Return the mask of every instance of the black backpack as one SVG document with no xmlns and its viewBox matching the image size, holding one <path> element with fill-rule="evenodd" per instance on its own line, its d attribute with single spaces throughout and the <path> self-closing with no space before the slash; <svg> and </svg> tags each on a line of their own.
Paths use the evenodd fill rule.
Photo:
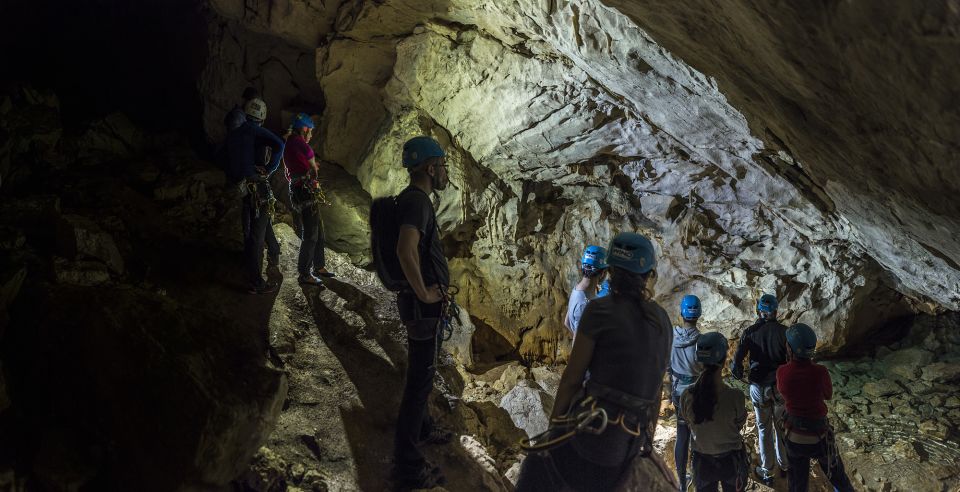
<svg viewBox="0 0 960 492">
<path fill-rule="evenodd" d="M 402 270 L 396 252 L 399 235 L 399 210 L 397 202 L 400 196 L 409 191 L 417 191 L 413 189 L 408 189 L 395 196 L 381 197 L 374 199 L 371 206 L 369 220 L 371 231 L 371 247 L 373 259 L 377 274 L 384 287 L 391 291 L 399 291 L 410 287 Z"/>
</svg>

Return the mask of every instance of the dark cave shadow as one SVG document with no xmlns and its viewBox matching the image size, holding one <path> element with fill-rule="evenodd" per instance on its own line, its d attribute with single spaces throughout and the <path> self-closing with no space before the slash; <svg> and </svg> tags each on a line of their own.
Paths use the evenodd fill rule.
<svg viewBox="0 0 960 492">
<path fill-rule="evenodd" d="M 349 326 L 346 321 L 326 305 L 320 297 L 316 288 L 304 287 L 304 293 L 314 318 L 321 340 L 339 361 L 347 375 L 356 388 L 362 406 L 350 409 L 340 408 L 341 418 L 357 472 L 357 477 L 361 490 L 386 490 L 393 445 L 393 430 L 401 396 L 406 349 L 390 339 L 389 343 L 396 346 L 387 353 L 402 354 L 403 365 L 392 366 L 380 356 L 371 352 L 361 344 L 354 333 L 348 332 Z M 336 292 L 356 287 L 337 281 L 338 286 L 329 290 Z"/>
<path fill-rule="evenodd" d="M 396 322 L 392 320 L 386 321 L 379 319 L 376 315 L 377 300 L 351 283 L 334 278 L 325 278 L 324 285 L 347 302 L 347 308 L 361 317 L 369 328 L 368 333 L 372 334 L 373 338 L 381 347 L 395 366 L 400 367 L 405 364 L 406 356 L 406 350 L 395 339 L 390 337 L 391 329 L 395 328 Z"/>
</svg>

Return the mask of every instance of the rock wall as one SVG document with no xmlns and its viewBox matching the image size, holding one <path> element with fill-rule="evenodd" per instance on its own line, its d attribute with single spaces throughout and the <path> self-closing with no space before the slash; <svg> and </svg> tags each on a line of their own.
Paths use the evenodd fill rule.
<svg viewBox="0 0 960 492">
<path fill-rule="evenodd" d="M 887 319 L 916 310 L 958 309 L 959 275 L 957 245 L 946 232 L 955 229 L 957 213 L 948 206 L 934 209 L 923 189 L 949 196 L 956 125 L 947 108 L 948 85 L 940 83 L 923 103 L 888 97 L 897 80 L 879 81 L 870 66 L 882 66 L 880 35 L 893 20 L 872 31 L 860 19 L 882 14 L 855 7 L 803 14 L 788 9 L 767 15 L 767 6 L 742 4 L 706 23 L 715 6 L 703 6 L 696 28 L 674 4 L 585 1 L 481 3 L 452 0 L 349 2 L 308 12 L 287 8 L 290 23 L 213 4 L 247 31 L 306 49 L 316 36 L 315 76 L 325 103 L 317 149 L 324 159 L 357 180 L 343 192 L 353 202 L 397 192 L 406 182 L 398 163 L 401 143 L 413 134 L 431 134 L 450 150 L 452 186 L 439 200 L 440 220 L 456 283 L 470 312 L 530 357 L 562 361 L 570 344 L 560 322 L 581 249 L 587 243 L 605 244 L 616 231 L 639 230 L 655 238 L 661 259 L 655 294 L 664 305 L 674 306 L 683 294 L 695 293 L 705 300 L 704 325 L 734 336 L 753 315 L 754 302 L 761 292 L 776 292 L 786 321 L 806 321 L 818 330 L 826 352 L 860 341 Z M 799 51 L 816 60 L 823 33 L 834 35 L 850 24 L 871 32 L 872 43 L 830 44 L 829 62 L 804 72 L 789 53 Z M 936 40 L 913 39 L 906 49 L 922 53 L 904 69 L 908 89 L 945 56 Z M 362 207 L 328 231 L 331 237 L 351 237 L 339 245 L 363 262 Z M 954 13 L 931 8 L 930 30 L 951 39 Z M 909 105 L 918 114 L 910 137 L 900 138 L 893 114 Z M 795 26 L 826 24 L 829 28 L 791 29 L 785 38 L 774 38 L 773 19 Z M 927 156 L 906 171 L 893 170 L 897 161 L 917 161 L 910 156 Z M 852 74 L 850 82 L 831 82 L 829 74 Z M 919 7 L 896 18 L 925 18 Z M 865 116 L 880 98 L 885 101 L 877 116 Z M 763 27 L 749 39 L 743 32 Z M 257 64 L 246 65 L 249 78 Z M 915 97 L 928 97 L 918 86 Z"/>
</svg>

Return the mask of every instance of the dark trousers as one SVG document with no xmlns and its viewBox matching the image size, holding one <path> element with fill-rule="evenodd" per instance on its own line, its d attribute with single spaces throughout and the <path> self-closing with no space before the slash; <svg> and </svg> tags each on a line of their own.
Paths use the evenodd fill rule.
<svg viewBox="0 0 960 492">
<path fill-rule="evenodd" d="M 827 457 L 827 440 L 823 439 L 816 444 L 799 444 L 786 439 L 786 447 L 789 464 L 788 476 L 790 492 L 806 492 L 808 488 L 810 465 L 811 459 L 816 459 L 823 471 L 830 477 L 830 481 L 834 488 L 835 492 L 853 492 L 854 489 L 847 475 L 839 453 L 834 453 L 833 463 L 830 463 Z"/>
<path fill-rule="evenodd" d="M 745 451 L 741 450 L 720 456 L 714 456 L 693 452 L 692 457 L 693 473 L 696 492 L 717 492 L 722 484 L 723 492 L 741 492 L 746 489 L 748 469 L 747 459 Z"/>
<path fill-rule="evenodd" d="M 262 268 L 264 244 L 267 238 L 272 238 L 272 244 L 268 242 L 269 248 L 275 248 L 275 254 L 279 255 L 279 245 L 274 234 L 267 204 L 255 204 L 249 195 L 243 198 L 241 218 L 243 222 L 245 269 L 249 280 L 253 286 L 258 287 L 264 285 L 265 281 L 261 273 Z M 269 253 L 274 256 L 274 250 Z"/>
<path fill-rule="evenodd" d="M 677 476 L 682 490 L 686 490 L 687 482 L 686 472 L 687 468 L 687 463 L 689 455 L 689 450 L 691 435 L 689 427 L 683 418 L 678 416 L 677 421 L 677 439 L 675 445 L 674 453 Z"/>
<path fill-rule="evenodd" d="M 433 422 L 428 411 L 428 399 L 433 387 L 433 382 L 436 371 L 437 336 L 424 340 L 416 340 L 408 338 L 408 363 L 404 388 L 396 427 L 395 442 L 395 458 L 398 474 L 402 476 L 416 476 L 426 462 L 418 447 L 422 437 L 432 431 Z M 423 319 L 411 323 L 436 325 L 437 319 Z"/>
<path fill-rule="evenodd" d="M 515 492 L 600 491 L 613 490 L 621 480 L 624 466 L 601 466 L 584 459 L 574 448 L 570 441 L 546 452 L 528 454 L 522 463 Z"/>
<path fill-rule="evenodd" d="M 301 239 L 301 246 L 298 258 L 298 272 L 303 275 L 309 274 L 312 268 L 325 268 L 324 243 L 324 232 L 322 218 L 319 212 L 319 207 L 312 196 L 301 187 L 296 187 L 291 190 L 291 201 L 296 208 L 302 207 L 297 215 L 297 223 Z"/>
</svg>

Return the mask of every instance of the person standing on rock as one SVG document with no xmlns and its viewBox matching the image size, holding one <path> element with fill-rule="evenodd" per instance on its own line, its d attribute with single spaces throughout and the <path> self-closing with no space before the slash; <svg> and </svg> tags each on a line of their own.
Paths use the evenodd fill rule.
<svg viewBox="0 0 960 492">
<path fill-rule="evenodd" d="M 229 133 L 227 139 L 227 177 L 230 182 L 239 184 L 243 194 L 242 215 L 244 235 L 244 252 L 247 274 L 250 285 L 249 292 L 253 294 L 262 294 L 276 291 L 277 284 L 264 279 L 261 272 L 262 268 L 264 244 L 268 229 L 272 230 L 269 203 L 272 198 L 268 177 L 278 168 L 283 148 L 283 141 L 261 125 L 266 116 L 267 107 L 264 101 L 255 97 L 247 103 L 244 109 L 247 119 L 243 124 Z M 267 145 L 273 153 L 270 162 L 265 166 L 257 165 L 256 150 L 258 145 Z"/>
<path fill-rule="evenodd" d="M 728 342 L 721 333 L 711 332 L 698 336 L 695 347 L 696 361 L 703 365 L 703 372 L 694 383 L 680 397 L 680 413 L 689 425 L 692 436 L 693 457 L 692 462 L 694 484 L 697 492 L 716 492 L 722 483 L 723 492 L 742 492 L 746 488 L 749 465 L 741 433 L 747 417 L 742 391 L 727 386 L 722 379 L 722 368 L 727 354 Z M 687 488 L 682 485 L 681 492 Z"/>
<path fill-rule="evenodd" d="M 611 490 L 618 484 L 636 455 L 649 453 L 658 412 L 663 378 L 667 368 L 672 336 L 670 321 L 664 309 L 651 300 L 651 284 L 655 276 L 656 259 L 653 244 L 644 236 L 634 233 L 619 233 L 609 245 L 607 261 L 610 277 L 611 295 L 589 302 L 584 311 L 570 357 L 562 376 L 551 415 L 551 436 L 555 433 L 563 437 L 547 437 L 547 444 L 536 443 L 537 452 L 531 451 L 522 463 L 516 490 L 520 492 L 568 490 L 586 491 Z"/>
<path fill-rule="evenodd" d="M 322 286 L 324 282 L 318 277 L 334 277 L 335 275 L 326 269 L 325 264 L 323 223 L 320 213 L 320 204 L 315 195 L 320 189 L 317 179 L 318 167 L 313 149 L 309 145 L 314 125 L 309 115 L 300 112 L 294 119 L 291 133 L 287 139 L 284 149 L 284 159 L 285 171 L 289 184 L 289 192 L 292 208 L 297 214 L 301 245 L 297 263 L 299 284 Z"/>
<path fill-rule="evenodd" d="M 680 314 L 683 321 L 683 326 L 673 326 L 673 345 L 670 361 L 671 400 L 677 412 L 677 438 L 674 451 L 675 464 L 681 492 L 686 492 L 688 482 L 686 473 L 690 439 L 690 430 L 686 421 L 680 412 L 680 398 L 683 393 L 697 378 L 703 370 L 697 359 L 697 341 L 701 334 L 696 326 L 701 313 L 701 301 L 696 295 L 685 295 L 680 304 Z"/>
<path fill-rule="evenodd" d="M 827 408 L 824 401 L 832 398 L 832 382 L 827 369 L 811 360 L 815 352 L 817 339 L 813 330 L 806 324 L 796 324 L 787 329 L 786 336 L 789 362 L 779 367 L 776 372 L 777 386 L 785 401 L 786 413 L 784 424 L 785 443 L 790 466 L 788 474 L 789 492 L 806 492 L 808 488 L 810 460 L 815 458 L 837 492 L 850 492 L 854 490 L 845 470 L 834 440 L 834 435 L 827 418 Z"/>
<path fill-rule="evenodd" d="M 789 469 L 784 448 L 783 439 L 774 423 L 774 408 L 776 397 L 776 369 L 786 362 L 786 327 L 777 321 L 778 300 L 774 295 L 764 293 L 758 301 L 756 309 L 758 320 L 743 333 L 731 365 L 731 373 L 738 379 L 743 379 L 744 374 L 743 359 L 749 355 L 749 378 L 750 398 L 755 412 L 759 444 L 760 466 L 755 470 L 762 481 L 768 485 L 773 479 L 774 456 L 781 470 L 785 472 Z"/>
<path fill-rule="evenodd" d="M 575 335 L 583 312 L 588 302 L 597 296 L 599 283 L 603 280 L 607 266 L 605 262 L 606 250 L 600 246 L 588 245 L 583 253 L 580 264 L 581 278 L 570 294 L 567 311 L 564 322 L 565 326 Z"/>
<path fill-rule="evenodd" d="M 449 442 L 453 435 L 435 426 L 427 408 L 428 399 L 433 387 L 443 305 L 449 283 L 448 265 L 443 252 L 436 215 L 430 194 L 446 189 L 449 181 L 445 153 L 439 143 L 430 137 L 420 136 L 408 140 L 403 146 L 402 163 L 409 173 L 410 185 L 396 197 L 399 231 L 396 251 L 399 263 L 409 287 L 399 292 L 397 296 L 398 312 L 408 334 L 408 360 L 405 383 L 396 427 L 394 484 L 399 489 L 431 488 L 446 482 L 440 470 L 426 461 L 419 447 L 421 443 L 440 444 Z"/>
</svg>

